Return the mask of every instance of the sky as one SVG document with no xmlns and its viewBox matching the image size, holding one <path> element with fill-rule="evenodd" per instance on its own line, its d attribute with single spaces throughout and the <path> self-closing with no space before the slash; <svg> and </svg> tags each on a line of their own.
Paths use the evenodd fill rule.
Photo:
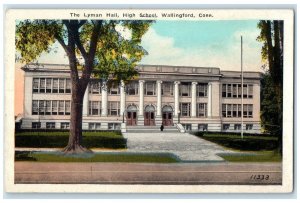
<svg viewBox="0 0 300 203">
<path fill-rule="evenodd" d="M 243 66 L 245 71 L 262 71 L 261 52 L 261 48 L 262 44 L 256 40 L 260 32 L 257 26 L 258 21 L 254 20 L 245 20 L 241 21 L 233 20 L 227 21 L 156 21 L 142 38 L 142 46 L 147 50 L 148 54 L 142 60 L 139 64 L 156 65 L 172 65 L 185 66 L 208 67 L 218 67 L 222 70 L 229 70 L 240 71 L 241 40 L 241 36 L 243 36 Z M 38 62 L 57 63 L 68 63 L 65 53 L 57 42 L 53 46 L 56 53 L 44 54 L 39 58 Z M 129 34 L 124 32 L 124 35 Z"/>
<path fill-rule="evenodd" d="M 261 50 L 262 44 L 256 40 L 260 32 L 257 26 L 258 21 L 250 20 L 239 21 L 234 20 L 230 21 L 156 21 L 142 38 L 142 46 L 147 50 L 148 54 L 142 60 L 139 64 L 156 65 L 169 65 L 184 66 L 207 67 L 217 67 L 224 70 L 240 71 L 241 43 L 241 36 L 243 36 L 243 65 L 244 71 L 263 71 L 261 59 Z M 64 51 L 57 42 L 52 46 L 53 50 L 50 54 L 43 54 L 37 61 L 41 63 L 45 63 L 68 64 L 68 60 Z M 16 77 L 16 81 L 22 81 L 16 83 L 16 89 L 15 93 L 16 97 L 15 110 L 15 114 L 22 113 L 23 109 L 23 72 L 17 66 Z M 130 37 L 130 32 L 122 29 L 120 31 L 124 37 Z"/>
</svg>

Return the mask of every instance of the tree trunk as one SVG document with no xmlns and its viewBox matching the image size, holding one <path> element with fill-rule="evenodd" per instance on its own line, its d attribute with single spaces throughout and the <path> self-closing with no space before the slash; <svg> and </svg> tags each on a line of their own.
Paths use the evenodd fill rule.
<svg viewBox="0 0 300 203">
<path fill-rule="evenodd" d="M 77 87 L 73 87 L 72 90 L 71 110 L 70 125 L 70 132 L 68 144 L 63 150 L 63 152 L 70 154 L 74 154 L 88 152 L 92 152 L 81 145 L 82 141 L 82 119 L 83 103 L 84 91 L 82 91 Z"/>
</svg>

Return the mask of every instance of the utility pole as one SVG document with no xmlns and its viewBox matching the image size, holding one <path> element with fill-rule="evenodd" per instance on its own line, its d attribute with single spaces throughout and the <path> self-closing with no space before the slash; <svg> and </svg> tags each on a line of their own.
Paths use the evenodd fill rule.
<svg viewBox="0 0 300 203">
<path fill-rule="evenodd" d="M 243 105 L 243 97 L 244 93 L 243 88 L 243 38 L 241 35 L 241 89 L 242 87 L 241 92 L 241 137 L 243 140 L 243 110 L 244 112 Z"/>
</svg>

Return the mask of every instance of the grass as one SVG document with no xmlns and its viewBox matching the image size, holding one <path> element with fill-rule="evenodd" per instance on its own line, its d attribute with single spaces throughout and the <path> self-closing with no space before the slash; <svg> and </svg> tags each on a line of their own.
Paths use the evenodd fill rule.
<svg viewBox="0 0 300 203">
<path fill-rule="evenodd" d="M 260 136 L 254 135 L 256 136 L 248 135 L 244 136 L 243 139 L 238 135 L 232 134 L 234 135 L 228 134 L 217 134 L 205 133 L 200 135 L 203 135 L 198 137 L 200 137 L 204 139 L 215 143 L 227 148 L 236 150 L 245 151 L 261 151 L 265 150 L 268 151 L 277 149 L 278 145 L 277 137 L 265 136 Z M 197 132 L 195 135 L 197 136 Z"/>
<path fill-rule="evenodd" d="M 61 148 L 67 146 L 69 136 L 69 132 L 65 131 L 66 132 L 17 132 L 15 135 L 15 146 L 18 147 L 43 148 Z M 121 149 L 125 149 L 126 147 L 127 141 L 120 132 L 114 132 L 109 131 L 105 132 L 83 132 L 83 136 L 82 145 L 88 148 L 100 148 Z"/>
<path fill-rule="evenodd" d="M 232 162 L 280 162 L 282 161 L 282 157 L 279 153 L 272 151 L 262 151 L 251 154 L 217 154 L 227 161 Z"/>
<path fill-rule="evenodd" d="M 150 153 L 152 154 L 122 153 L 96 153 L 80 155 L 65 155 L 59 152 L 47 152 L 49 153 L 41 152 L 15 152 L 15 161 L 25 161 L 48 162 L 131 162 L 154 163 L 176 163 L 180 161 L 176 158 L 170 154 Z"/>
</svg>

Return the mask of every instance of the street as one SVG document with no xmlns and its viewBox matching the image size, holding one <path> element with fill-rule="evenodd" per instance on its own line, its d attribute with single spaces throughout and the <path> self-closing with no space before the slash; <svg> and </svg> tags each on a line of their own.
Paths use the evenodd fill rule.
<svg viewBox="0 0 300 203">
<path fill-rule="evenodd" d="M 273 185 L 281 184 L 282 180 L 282 168 L 281 163 L 239 163 L 217 162 L 180 163 L 170 164 L 138 163 L 79 163 L 81 162 L 73 163 L 29 162 L 15 162 L 15 184 L 49 184 L 53 183 L 66 184 L 166 184 L 175 185 L 182 184 L 195 185 L 199 184 L 201 185 L 208 184 L 245 185 L 245 184 L 258 185 L 262 184 Z"/>
</svg>

